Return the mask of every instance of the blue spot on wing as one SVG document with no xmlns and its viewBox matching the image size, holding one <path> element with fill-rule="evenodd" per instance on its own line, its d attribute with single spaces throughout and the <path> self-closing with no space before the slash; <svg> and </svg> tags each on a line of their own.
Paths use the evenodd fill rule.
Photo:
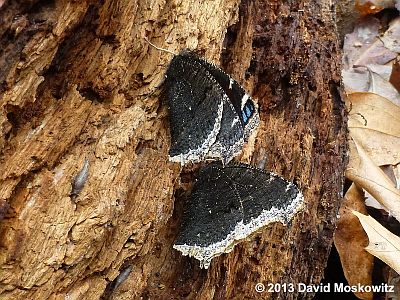
<svg viewBox="0 0 400 300">
<path fill-rule="evenodd" d="M 247 116 L 245 111 L 243 109 L 242 112 L 242 118 L 244 123 L 246 124 L 248 120 L 248 116 Z"/>
<path fill-rule="evenodd" d="M 249 119 L 252 115 L 254 112 L 254 107 L 250 101 L 247 101 L 242 111 L 242 115 L 243 123 L 246 125 Z"/>
<path fill-rule="evenodd" d="M 251 111 L 249 107 L 249 106 L 244 107 L 246 108 L 246 114 L 249 118 L 251 114 Z"/>
</svg>

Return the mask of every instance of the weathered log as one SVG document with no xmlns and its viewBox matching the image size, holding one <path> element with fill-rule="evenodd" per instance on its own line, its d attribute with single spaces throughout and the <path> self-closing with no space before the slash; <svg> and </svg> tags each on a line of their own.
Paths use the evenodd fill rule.
<svg viewBox="0 0 400 300">
<path fill-rule="evenodd" d="M 0 299 L 173 299 L 240 299 L 261 298 L 282 299 L 311 298 L 313 294 L 255 292 L 255 283 L 320 283 L 329 253 L 342 189 L 347 148 L 346 114 L 340 91 L 340 56 L 331 1 L 287 1 L 283 3 L 257 0 L 189 1 L 32 1 L 5 1 L 0 8 L 0 125 L 0 199 L 2 220 L 0 224 Z M 179 226 L 184 204 L 194 172 L 168 161 L 169 137 L 167 111 L 158 96 L 159 86 L 172 55 L 149 46 L 145 38 L 176 53 L 185 48 L 193 49 L 223 68 L 249 90 L 258 103 L 262 120 L 253 148 L 248 146 L 240 160 L 262 166 L 298 183 L 305 196 L 306 210 L 298 214 L 288 227 L 277 224 L 271 225 L 235 247 L 234 251 L 214 259 L 208 271 L 200 269 L 197 262 L 182 256 L 172 248 Z M 87 179 L 76 196 L 71 185 L 87 159 L 89 163 Z M 125 277 L 113 283 L 121 270 Z"/>
</svg>

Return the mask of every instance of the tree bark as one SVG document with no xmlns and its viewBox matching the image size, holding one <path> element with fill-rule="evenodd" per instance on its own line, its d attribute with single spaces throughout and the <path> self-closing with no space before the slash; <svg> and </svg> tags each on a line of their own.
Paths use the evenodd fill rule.
<svg viewBox="0 0 400 300">
<path fill-rule="evenodd" d="M 39 1 L 0 1 L 0 122 L 1 126 L 0 197 L 0 299 L 287 299 L 312 298 L 313 293 L 255 292 L 256 283 L 319 284 L 330 250 L 343 183 L 343 172 L 347 162 L 347 118 L 340 87 L 340 53 L 331 1 L 286 1 L 282 3 L 258 0 L 172 1 Z M 306 209 L 295 217 L 288 227 L 274 223 L 236 246 L 232 252 L 214 259 L 208 270 L 200 269 L 197 262 L 171 249 L 179 227 L 185 200 L 189 192 L 194 172 L 168 161 L 169 137 L 167 110 L 159 98 L 159 86 L 172 55 L 149 46 L 145 37 L 157 45 L 177 53 L 184 48 L 192 49 L 223 68 L 250 91 L 260 108 L 261 124 L 253 147 L 247 147 L 239 160 L 271 170 L 298 184 L 306 198 Z M 74 179 L 88 159 L 89 163 L 86 181 L 77 195 L 71 195 Z M 126 276 L 115 281 L 121 271 Z"/>
</svg>

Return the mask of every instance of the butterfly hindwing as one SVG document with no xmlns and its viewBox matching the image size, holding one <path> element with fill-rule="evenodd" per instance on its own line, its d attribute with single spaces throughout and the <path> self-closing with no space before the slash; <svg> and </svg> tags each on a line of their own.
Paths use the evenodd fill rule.
<svg viewBox="0 0 400 300">
<path fill-rule="evenodd" d="M 221 236 L 225 236 L 234 229 L 235 223 L 240 221 L 242 217 L 241 206 L 237 196 L 236 192 L 232 187 L 228 178 L 221 176 L 219 168 L 211 168 L 202 169 L 199 179 L 196 182 L 192 192 L 191 199 L 188 203 L 183 217 L 182 230 L 175 244 L 190 243 L 205 247 L 220 240 Z M 226 222 L 226 219 L 232 220 L 232 222 Z M 223 205 L 217 205 L 222 202 L 226 203 Z"/>
<path fill-rule="evenodd" d="M 237 164 L 232 166 L 228 166 L 223 169 L 226 176 L 232 180 L 239 196 L 244 210 L 243 221 L 245 225 L 250 223 L 263 214 L 270 219 L 269 223 L 277 221 L 286 224 L 297 211 L 302 199 L 297 199 L 302 195 L 294 184 L 271 172 L 266 172 L 244 164 Z"/>
<path fill-rule="evenodd" d="M 270 223 L 279 221 L 285 225 L 301 208 L 304 201 L 302 194 L 294 184 L 273 173 L 263 171 L 244 164 L 232 164 L 224 167 L 219 163 L 212 163 L 202 168 L 193 189 L 192 195 L 184 215 L 181 230 L 175 243 L 174 248 L 186 255 L 192 256 L 199 260 L 202 267 L 208 268 L 212 258 L 232 250 L 234 245 L 254 232 Z"/>
</svg>

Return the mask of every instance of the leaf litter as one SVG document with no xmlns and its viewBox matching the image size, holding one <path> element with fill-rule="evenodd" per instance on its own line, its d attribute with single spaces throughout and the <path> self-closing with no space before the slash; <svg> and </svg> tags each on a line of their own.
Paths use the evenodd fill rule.
<svg viewBox="0 0 400 300">
<path fill-rule="evenodd" d="M 339 212 L 340 216 L 334 238 L 334 242 L 339 254 L 345 276 L 350 285 L 372 285 L 373 257 L 380 259 L 400 275 L 400 237 L 391 232 L 367 213 L 371 210 L 365 203 L 379 209 L 374 212 L 399 226 L 400 218 L 400 66 L 400 17 L 389 13 L 385 14 L 386 9 L 400 8 L 400 1 L 356 1 L 358 13 L 364 17 L 355 22 L 354 30 L 345 36 L 343 48 L 342 78 L 347 97 L 346 102 L 349 112 L 348 124 L 349 130 L 349 163 L 344 176 L 353 183 L 346 193 Z M 372 293 L 354 293 L 360 299 L 373 299 Z M 400 278 L 398 274 L 396 281 L 400 283 Z"/>
</svg>

